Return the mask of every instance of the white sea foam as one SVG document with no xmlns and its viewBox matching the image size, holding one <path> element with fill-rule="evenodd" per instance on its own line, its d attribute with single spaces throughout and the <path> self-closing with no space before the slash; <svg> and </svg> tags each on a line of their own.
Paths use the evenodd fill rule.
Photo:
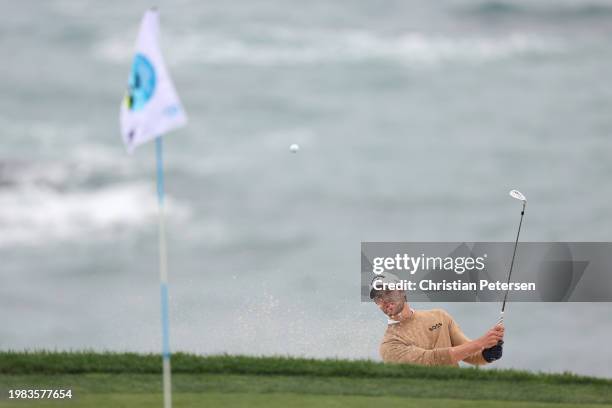
<svg viewBox="0 0 612 408">
<path fill-rule="evenodd" d="M 66 192 L 52 187 L 29 184 L 20 185 L 16 188 L 11 188 L 0 191 L 0 228 L 4 232 L 0 237 L 0 246 L 44 244 L 54 240 L 63 240 L 78 239 L 92 233 L 111 233 L 117 230 L 139 228 L 151 224 L 157 213 L 157 206 L 154 188 L 150 182 L 129 182 L 131 183 L 115 184 L 101 188 Z M 168 212 L 171 216 L 186 217 L 189 213 L 188 207 L 169 198 L 168 203 Z"/>
<path fill-rule="evenodd" d="M 484 62 L 532 52 L 543 53 L 555 53 L 564 50 L 558 41 L 533 34 L 512 33 L 496 37 L 469 36 L 453 37 L 410 32 L 397 35 L 384 35 L 358 30 L 335 31 L 327 30 L 307 30 L 299 31 L 283 28 L 274 28 L 267 31 L 256 41 L 214 33 L 193 34 L 165 33 L 164 41 L 170 61 L 174 64 L 194 63 L 252 65 L 268 66 L 325 63 L 351 63 L 372 60 L 385 60 L 411 65 L 427 65 L 454 61 L 463 62 Z M 97 45 L 93 50 L 98 57 L 116 63 L 125 63 L 131 56 L 134 46 L 123 36 L 109 39 Z"/>
</svg>

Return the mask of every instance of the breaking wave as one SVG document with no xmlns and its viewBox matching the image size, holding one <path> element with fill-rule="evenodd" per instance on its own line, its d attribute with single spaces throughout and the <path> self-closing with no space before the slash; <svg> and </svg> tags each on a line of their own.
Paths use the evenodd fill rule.
<svg viewBox="0 0 612 408">
<path fill-rule="evenodd" d="M 153 182 L 134 180 L 121 183 L 106 183 L 97 187 L 92 181 L 71 185 L 74 178 L 73 167 L 57 163 L 34 166 L 24 163 L 3 163 L 0 167 L 0 229 L 4 232 L 0 237 L 0 247 L 15 245 L 31 245 L 48 244 L 52 241 L 78 239 L 92 233 L 98 238 L 125 230 L 144 227 L 151 224 L 157 214 L 157 205 Z M 169 215 L 175 217 L 183 218 L 189 214 L 189 208 L 170 198 L 168 202 Z"/>
<path fill-rule="evenodd" d="M 558 42 L 528 34 L 516 33 L 498 37 L 452 37 L 411 32 L 393 36 L 376 34 L 366 31 L 351 30 L 347 31 L 315 30 L 298 31 L 281 28 L 267 30 L 255 40 L 238 37 L 234 38 L 219 34 L 185 34 L 169 33 L 165 40 L 169 56 L 168 60 L 176 64 L 192 63 L 267 66 L 328 63 L 356 63 L 372 61 L 386 61 L 418 66 L 450 62 L 484 62 L 529 53 L 554 53 L 562 50 Z M 125 36 L 108 40 L 97 45 L 94 50 L 97 57 L 116 63 L 124 63 L 129 60 L 132 50 L 132 44 L 124 40 Z"/>
</svg>

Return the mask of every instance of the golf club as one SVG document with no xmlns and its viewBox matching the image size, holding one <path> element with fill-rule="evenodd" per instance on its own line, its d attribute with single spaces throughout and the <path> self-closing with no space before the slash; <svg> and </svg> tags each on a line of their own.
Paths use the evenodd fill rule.
<svg viewBox="0 0 612 408">
<path fill-rule="evenodd" d="M 517 247 L 526 205 L 526 199 L 524 195 L 517 190 L 511 190 L 509 193 L 510 196 L 518 200 L 522 201 L 522 207 L 520 220 L 518 228 L 511 261 L 507 279 L 507 284 L 510 283 L 514 263 L 516 256 Z M 487 362 L 492 362 L 500 358 L 502 354 L 502 347 L 504 343 L 501 339 L 496 345 L 483 351 L 483 356 Z M 499 318 L 497 325 L 503 324 L 505 308 L 509 290 L 508 288 L 505 293 Z"/>
<path fill-rule="evenodd" d="M 521 215 L 516 237 L 511 261 L 508 275 L 507 280 L 508 285 L 510 282 L 514 264 L 520 232 L 525 211 L 526 203 L 526 198 L 522 193 L 517 190 L 511 190 L 509 193 L 510 196 L 518 200 L 522 201 L 522 206 Z M 497 324 L 503 324 L 505 308 L 509 290 L 506 290 L 503 301 L 501 310 L 500 317 Z"/>
</svg>

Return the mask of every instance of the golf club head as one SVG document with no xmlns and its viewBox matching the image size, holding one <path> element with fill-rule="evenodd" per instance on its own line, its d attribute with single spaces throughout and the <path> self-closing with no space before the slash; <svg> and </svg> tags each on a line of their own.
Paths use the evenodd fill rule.
<svg viewBox="0 0 612 408">
<path fill-rule="evenodd" d="M 526 198 L 525 197 L 522 193 L 517 190 L 511 190 L 509 193 L 510 196 L 525 203 L 526 202 Z"/>
</svg>

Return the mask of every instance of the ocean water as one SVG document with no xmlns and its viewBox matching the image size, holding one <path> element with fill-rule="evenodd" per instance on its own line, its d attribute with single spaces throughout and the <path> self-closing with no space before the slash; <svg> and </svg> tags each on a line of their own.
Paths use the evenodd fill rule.
<svg viewBox="0 0 612 408">
<path fill-rule="evenodd" d="M 189 126 L 165 137 L 172 349 L 202 353 L 272 354 L 376 359 L 386 320 L 374 305 L 359 303 L 360 241 L 508 241 L 514 237 L 518 210 L 506 191 L 518 187 L 530 199 L 522 236 L 525 241 L 609 241 L 612 161 L 611 1 L 438 1 L 434 2 L 246 0 L 226 2 L 160 1 L 163 51 L 190 119 Z M 148 3 L 49 0 L 6 3 L 0 18 L 0 132 L 2 139 L 0 160 L 0 349 L 38 348 L 158 351 L 160 338 L 154 146 L 147 144 L 130 157 L 123 150 L 118 129 L 118 108 L 125 86 L 139 20 Z M 612 353 L 604 346 L 612 334 L 610 304 L 511 304 L 506 312 L 506 355 L 496 366 L 612 377 Z M 418 308 L 446 307 L 470 337 L 479 336 L 498 319 L 498 304 L 414 304 Z M 292 142 L 302 146 L 298 154 L 288 153 Z"/>
</svg>

